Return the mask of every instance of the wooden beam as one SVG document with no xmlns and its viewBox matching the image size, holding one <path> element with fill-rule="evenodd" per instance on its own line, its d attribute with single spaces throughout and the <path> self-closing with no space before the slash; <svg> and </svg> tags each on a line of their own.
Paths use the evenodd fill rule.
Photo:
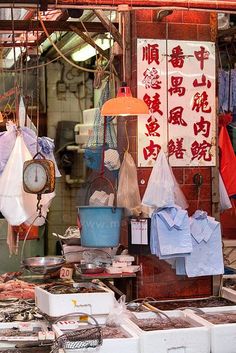
<svg viewBox="0 0 236 353">
<path fill-rule="evenodd" d="M 75 44 L 74 46 L 74 44 L 68 45 L 74 36 L 76 36 L 77 37 L 75 33 L 71 32 L 68 32 L 63 36 L 57 44 L 58 50 L 59 48 L 62 52 L 65 45 L 66 47 L 66 53 L 69 53 L 66 55 L 70 55 L 70 53 L 74 51 Z M 52 59 L 53 59 L 58 56 L 58 54 L 53 46 L 46 51 L 46 56 L 51 58 Z M 85 16 L 83 22 L 90 22 L 96 17 L 94 13 L 91 11 Z M 84 43 L 85 42 L 81 39 L 78 39 L 78 46 Z M 91 36 L 93 36 L 93 33 L 91 33 Z"/>
<path fill-rule="evenodd" d="M 93 40 L 92 38 L 87 35 L 77 27 L 73 25 L 70 25 L 71 30 L 79 36 L 87 43 L 89 44 L 97 50 L 97 52 L 107 59 L 109 60 L 109 55 L 102 49 L 98 46 L 96 44 Z"/>
<path fill-rule="evenodd" d="M 66 7 L 70 6 L 72 8 L 80 7 L 81 8 L 93 8 L 96 6 L 102 7 L 103 6 L 114 8 L 115 6 L 122 5 L 128 5 L 134 8 L 159 8 L 164 7 L 173 8 L 179 8 L 189 10 L 201 10 L 222 12 L 227 11 L 236 11 L 236 0 L 187 0 L 124 0 L 57 0 L 55 4 L 55 0 L 48 0 L 48 8 L 50 8 L 50 5 L 55 8 Z M 0 0 L 0 7 L 12 7 L 10 6 L 19 7 L 32 8 L 38 6 L 38 0 L 14 0 L 14 2 L 7 0 Z"/>
<path fill-rule="evenodd" d="M 84 31 L 83 25 L 79 22 L 69 21 L 59 21 L 44 21 L 45 26 L 49 32 L 59 31 L 63 31 L 67 32 L 72 31 L 72 26 L 80 31 Z M 42 31 L 41 23 L 37 20 L 15 20 L 14 23 L 14 29 L 15 33 L 20 33 L 23 31 L 35 31 L 37 30 Z M 104 33 L 108 30 L 99 22 L 85 22 L 84 24 L 88 32 Z M 12 33 L 12 20 L 0 20 L 0 32 L 5 33 Z M 113 25 L 118 27 L 118 24 Z"/>
<path fill-rule="evenodd" d="M 102 24 L 107 30 L 108 33 L 109 31 L 112 35 L 114 39 L 119 45 L 122 49 L 123 48 L 122 37 L 117 28 L 113 24 L 108 17 L 104 14 L 103 10 L 99 10 L 95 9 L 93 11 L 97 17 L 98 17 Z"/>
</svg>

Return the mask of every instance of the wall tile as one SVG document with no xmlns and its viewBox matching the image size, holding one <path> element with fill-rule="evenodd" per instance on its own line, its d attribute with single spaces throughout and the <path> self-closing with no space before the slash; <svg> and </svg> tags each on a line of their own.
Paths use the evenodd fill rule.
<svg viewBox="0 0 236 353">
<path fill-rule="evenodd" d="M 206 167 L 205 168 L 201 168 L 202 167 L 198 168 L 184 168 L 184 183 L 187 184 L 193 184 L 193 178 L 195 174 L 199 174 L 202 175 L 203 179 L 203 183 L 208 184 L 212 183 L 211 182 L 211 169 Z"/>
<path fill-rule="evenodd" d="M 173 10 L 173 13 L 164 18 L 165 23 L 166 22 L 175 23 L 182 23 L 183 21 L 183 12 L 182 10 L 178 11 L 179 10 Z"/>
<path fill-rule="evenodd" d="M 137 28 L 137 37 L 140 38 L 152 38 L 165 39 L 166 37 L 166 24 L 164 23 L 144 23 L 146 24 L 142 26 L 140 23 L 138 23 Z"/>
<path fill-rule="evenodd" d="M 196 39 L 203 41 L 211 41 L 211 27 L 210 29 L 209 25 L 197 25 L 197 32 L 198 32 L 197 34 L 198 38 Z"/>
<path fill-rule="evenodd" d="M 144 23 L 151 22 L 152 22 L 154 18 L 153 19 L 154 15 L 154 11 L 152 10 L 149 11 L 145 10 L 137 10 L 136 13 L 136 21 L 141 22 L 146 22 Z"/>
<path fill-rule="evenodd" d="M 168 27 L 168 37 L 169 39 L 184 40 L 197 40 L 197 25 L 191 24 L 183 24 L 179 25 L 170 23 Z"/>
<path fill-rule="evenodd" d="M 183 172 L 183 168 L 177 167 L 179 168 L 173 167 L 172 169 L 176 179 L 179 184 L 183 184 L 183 177 L 184 173 Z"/>
<path fill-rule="evenodd" d="M 196 24 L 202 24 L 200 25 L 208 24 L 209 26 L 210 20 L 210 12 L 188 11 L 183 11 L 183 23 Z"/>
</svg>

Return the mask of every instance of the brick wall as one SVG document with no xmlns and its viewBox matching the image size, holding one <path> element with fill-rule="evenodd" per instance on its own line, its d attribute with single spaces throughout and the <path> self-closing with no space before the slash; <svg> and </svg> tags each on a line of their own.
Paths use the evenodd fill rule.
<svg viewBox="0 0 236 353">
<path fill-rule="evenodd" d="M 132 15 L 132 68 L 131 85 L 133 94 L 136 94 L 136 42 L 137 38 L 150 38 L 165 39 L 168 35 L 168 39 L 211 41 L 214 34 L 214 16 L 209 13 L 186 11 L 175 11 L 160 22 L 156 21 L 157 12 L 153 10 L 137 10 Z M 176 276 L 170 265 L 163 261 L 158 260 L 155 256 L 140 256 L 137 260 L 142 266 L 142 272 L 138 275 L 137 286 L 137 297 L 143 297 L 150 296 L 158 298 L 164 298 L 197 297 L 210 295 L 212 292 L 212 277 L 202 277 L 194 279 L 190 279 L 184 276 Z M 200 168 L 174 168 L 174 173 L 189 203 L 189 215 L 191 215 L 198 207 L 205 210 L 210 214 L 212 208 L 211 193 L 211 168 L 204 167 Z M 129 118 L 127 121 L 127 126 L 130 142 L 130 150 L 136 162 L 137 156 L 137 118 Z M 141 196 L 143 195 L 151 172 L 151 168 L 138 168 L 138 178 Z M 121 152 L 126 145 L 124 130 L 124 119 L 118 121 L 118 139 Z M 193 182 L 193 175 L 199 172 L 203 177 L 203 184 L 200 190 L 200 197 L 198 203 L 198 191 Z"/>
</svg>

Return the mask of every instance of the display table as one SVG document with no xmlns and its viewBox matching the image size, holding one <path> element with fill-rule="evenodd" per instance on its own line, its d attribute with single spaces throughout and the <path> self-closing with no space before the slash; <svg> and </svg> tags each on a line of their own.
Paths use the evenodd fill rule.
<svg viewBox="0 0 236 353">
<path fill-rule="evenodd" d="M 81 274 L 76 277 L 79 280 L 86 281 L 95 279 L 99 279 L 100 280 L 116 293 L 118 297 L 119 297 L 124 294 L 126 295 L 126 301 L 130 301 L 134 299 L 135 297 L 135 290 L 136 274 L 134 273 L 109 274 L 104 272 L 105 273 L 91 274 Z"/>
</svg>

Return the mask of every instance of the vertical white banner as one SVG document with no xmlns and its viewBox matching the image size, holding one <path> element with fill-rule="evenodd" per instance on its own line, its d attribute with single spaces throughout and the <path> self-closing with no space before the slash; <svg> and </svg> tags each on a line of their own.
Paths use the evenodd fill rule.
<svg viewBox="0 0 236 353">
<path fill-rule="evenodd" d="M 160 148 L 169 152 L 169 161 L 172 166 L 214 166 L 216 162 L 215 83 L 215 45 L 211 42 L 200 42 L 164 40 L 139 39 L 137 45 L 137 71 L 138 97 L 142 99 L 148 104 L 150 113 L 148 117 L 138 116 L 138 167 L 152 167 Z M 166 53 L 166 42 L 168 48 Z"/>
<path fill-rule="evenodd" d="M 168 40 L 168 90 L 167 105 L 168 133 L 169 139 L 168 143 L 169 161 L 172 166 L 213 166 L 216 162 L 216 152 L 215 97 L 215 47 L 213 43 L 208 42 L 175 41 Z"/>
<path fill-rule="evenodd" d="M 167 78 L 166 67 L 166 42 L 162 40 L 138 39 L 137 46 L 137 56 L 138 60 L 137 65 L 138 97 L 146 102 L 149 108 L 149 116 L 138 116 L 138 166 L 145 167 L 152 167 L 157 157 L 160 148 L 167 149 L 167 128 L 166 109 L 167 93 L 166 82 Z"/>
</svg>

